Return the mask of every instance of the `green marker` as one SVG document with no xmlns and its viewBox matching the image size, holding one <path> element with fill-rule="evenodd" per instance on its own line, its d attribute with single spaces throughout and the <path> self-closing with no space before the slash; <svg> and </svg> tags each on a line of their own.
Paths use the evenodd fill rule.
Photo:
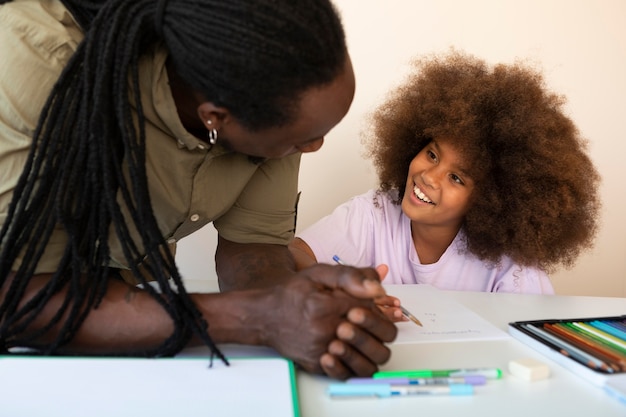
<svg viewBox="0 0 626 417">
<path fill-rule="evenodd" d="M 502 371 L 497 368 L 457 368 L 459 369 L 435 370 L 409 370 L 387 371 L 381 371 L 374 373 L 373 377 L 374 379 L 387 378 L 426 378 L 449 377 L 473 376 L 478 375 L 483 376 L 488 379 L 500 379 L 502 376 Z"/>
</svg>

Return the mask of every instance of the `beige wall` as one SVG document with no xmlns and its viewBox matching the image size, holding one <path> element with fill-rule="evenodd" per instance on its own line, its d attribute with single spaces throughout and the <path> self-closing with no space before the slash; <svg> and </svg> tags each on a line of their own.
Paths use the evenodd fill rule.
<svg viewBox="0 0 626 417">
<path fill-rule="evenodd" d="M 453 47 L 483 58 L 490 62 L 511 62 L 518 58 L 530 60 L 542 68 L 550 88 L 568 97 L 567 110 L 585 137 L 589 138 L 591 155 L 603 177 L 602 190 L 603 218 L 595 249 L 581 257 L 573 269 L 556 273 L 552 278 L 558 294 L 614 296 L 626 297 L 626 131 L 626 0 L 362 0 L 334 0 L 343 17 L 357 80 L 357 91 L 354 103 L 346 118 L 327 137 L 325 146 L 317 153 L 303 156 L 299 228 L 305 227 L 329 212 L 339 203 L 376 185 L 375 175 L 369 162 L 363 158 L 359 134 L 368 113 L 383 99 L 386 92 L 402 81 L 411 58 L 419 54 L 443 51 Z M 191 279 L 213 278 L 214 229 L 210 226 L 181 242 L 178 259 L 183 274 Z"/>
</svg>

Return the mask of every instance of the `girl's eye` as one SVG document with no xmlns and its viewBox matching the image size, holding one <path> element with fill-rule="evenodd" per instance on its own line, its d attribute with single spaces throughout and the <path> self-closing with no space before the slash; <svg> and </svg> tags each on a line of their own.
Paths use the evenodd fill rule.
<svg viewBox="0 0 626 417">
<path fill-rule="evenodd" d="M 464 183 L 462 179 L 458 176 L 454 174 L 451 174 L 451 177 L 452 181 L 461 185 L 464 185 Z"/>
<path fill-rule="evenodd" d="M 437 159 L 437 158 L 436 154 L 432 151 L 428 150 L 430 151 L 427 151 L 427 154 L 429 158 L 430 159 L 434 161 L 438 160 Z"/>
</svg>

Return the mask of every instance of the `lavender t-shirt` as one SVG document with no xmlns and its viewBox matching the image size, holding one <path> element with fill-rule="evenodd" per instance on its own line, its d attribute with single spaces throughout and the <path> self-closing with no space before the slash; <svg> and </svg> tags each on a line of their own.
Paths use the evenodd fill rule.
<svg viewBox="0 0 626 417">
<path fill-rule="evenodd" d="M 309 245 L 320 263 L 334 263 L 333 256 L 338 255 L 347 264 L 363 267 L 373 267 L 383 263 L 389 265 L 389 272 L 383 282 L 385 284 L 428 284 L 440 289 L 447 290 L 540 294 L 554 294 L 553 288 L 547 274 L 536 268 L 522 267 L 512 262 L 510 258 L 504 257 L 497 266 L 484 262 L 465 250 L 462 229 L 439 260 L 433 264 L 421 264 L 414 246 L 411 234 L 410 219 L 404 215 L 399 205 L 395 205 L 389 195 L 371 190 L 366 193 L 352 198 L 338 207 L 329 215 L 323 218 L 297 235 Z M 379 204 L 374 206 L 374 196 Z"/>
</svg>

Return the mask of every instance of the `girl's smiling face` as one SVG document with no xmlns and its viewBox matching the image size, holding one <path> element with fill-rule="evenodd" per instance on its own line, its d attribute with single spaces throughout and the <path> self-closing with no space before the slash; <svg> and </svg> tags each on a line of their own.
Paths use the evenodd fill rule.
<svg viewBox="0 0 626 417">
<path fill-rule="evenodd" d="M 470 206 L 475 183 L 468 173 L 464 158 L 449 138 L 439 138 L 432 141 L 415 156 L 409 167 L 407 183 L 402 203 L 402 209 L 406 216 L 410 218 L 414 225 L 440 227 L 447 228 L 455 233 L 458 231 Z"/>
</svg>

